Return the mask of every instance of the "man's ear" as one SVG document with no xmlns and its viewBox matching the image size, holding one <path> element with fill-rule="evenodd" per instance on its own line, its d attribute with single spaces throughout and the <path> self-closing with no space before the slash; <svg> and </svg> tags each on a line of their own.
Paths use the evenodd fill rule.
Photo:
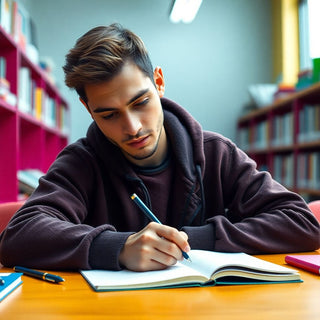
<svg viewBox="0 0 320 320">
<path fill-rule="evenodd" d="M 91 116 L 92 118 L 92 114 L 90 109 L 86 102 L 80 97 L 79 98 L 80 102 L 83 104 Z"/>
<path fill-rule="evenodd" d="M 156 87 L 156 88 L 160 97 L 160 98 L 164 96 L 165 88 L 165 83 L 164 78 L 161 67 L 156 67 L 154 71 L 153 78 L 154 76 L 154 80 Z"/>
</svg>

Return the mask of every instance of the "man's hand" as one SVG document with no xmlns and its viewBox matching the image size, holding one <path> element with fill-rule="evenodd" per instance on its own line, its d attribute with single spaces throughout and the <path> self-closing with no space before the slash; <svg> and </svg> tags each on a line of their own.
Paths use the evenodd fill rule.
<svg viewBox="0 0 320 320">
<path fill-rule="evenodd" d="M 153 222 L 150 222 L 144 229 L 139 232 L 129 236 L 119 256 L 119 263 L 130 270 L 137 271 L 145 271 L 165 269 L 167 267 L 175 264 L 179 260 L 183 260 L 182 250 L 186 252 L 190 251 L 190 247 L 187 240 L 187 235 L 183 232 L 171 227 Z"/>
</svg>

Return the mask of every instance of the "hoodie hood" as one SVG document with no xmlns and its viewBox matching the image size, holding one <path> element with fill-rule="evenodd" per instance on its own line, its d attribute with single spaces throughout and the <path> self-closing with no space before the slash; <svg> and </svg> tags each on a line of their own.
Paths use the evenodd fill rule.
<svg viewBox="0 0 320 320">
<path fill-rule="evenodd" d="M 176 188 L 174 192 L 175 196 L 175 210 L 179 212 L 180 220 L 175 222 L 176 226 L 190 225 L 195 218 L 200 214 L 199 220 L 203 221 L 205 209 L 205 205 L 203 185 L 202 181 L 205 162 L 204 160 L 203 139 L 203 134 L 200 124 L 183 108 L 169 99 L 161 98 L 161 101 L 164 114 L 164 125 L 169 141 L 172 146 L 171 151 L 176 163 Z M 111 143 L 103 134 L 95 123 L 92 123 L 87 132 L 87 139 L 97 156 L 101 160 L 102 169 L 106 172 L 112 172 L 112 174 L 121 177 L 132 184 L 132 189 L 141 188 L 145 196 L 146 204 L 150 206 L 150 196 L 143 182 L 137 175 L 132 166 L 128 165 L 128 161 L 124 156 L 119 148 Z"/>
<path fill-rule="evenodd" d="M 203 170 L 205 162 L 203 143 L 203 134 L 201 126 L 185 109 L 176 103 L 166 98 L 161 98 L 161 102 L 163 107 L 165 119 L 164 124 L 167 134 L 171 143 L 174 147 L 173 152 L 184 171 L 185 175 L 191 179 L 196 173 L 196 167 L 200 167 L 203 175 Z"/>
<path fill-rule="evenodd" d="M 168 137 L 172 146 L 173 146 L 172 151 L 179 165 L 188 179 L 193 180 L 196 174 L 197 166 L 203 170 L 204 166 L 203 133 L 200 125 L 186 110 L 174 102 L 166 98 L 161 98 L 161 102 L 164 114 L 164 126 Z M 127 162 L 120 149 L 109 141 L 99 129 L 94 121 L 90 126 L 87 133 L 87 138 L 91 146 L 102 161 L 107 167 L 111 167 L 122 175 L 131 173 Z"/>
</svg>

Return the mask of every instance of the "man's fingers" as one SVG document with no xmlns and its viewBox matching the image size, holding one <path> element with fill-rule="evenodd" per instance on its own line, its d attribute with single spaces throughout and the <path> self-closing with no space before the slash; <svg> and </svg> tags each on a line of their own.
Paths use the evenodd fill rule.
<svg viewBox="0 0 320 320">
<path fill-rule="evenodd" d="M 166 265 L 171 265 L 175 264 L 177 260 L 181 260 L 182 258 L 181 248 L 174 242 L 166 237 L 166 235 L 171 237 L 169 234 L 171 233 L 176 235 L 180 232 L 158 232 L 158 226 L 161 226 L 156 224 L 155 229 L 157 230 L 151 229 L 147 230 L 141 234 L 140 239 L 142 245 L 140 254 L 143 256 L 152 256 L 152 259 Z"/>
<path fill-rule="evenodd" d="M 184 232 L 180 232 L 176 229 L 168 226 L 155 223 L 152 222 L 142 230 L 129 236 L 120 253 L 119 258 L 120 264 L 131 270 L 140 271 L 155 270 L 159 270 L 175 264 L 179 260 L 183 260 L 182 251 L 188 251 L 189 246 L 187 240 L 187 236 Z"/>
<path fill-rule="evenodd" d="M 160 237 L 164 238 L 177 246 L 182 250 L 186 252 L 190 251 L 190 247 L 188 243 L 188 238 L 187 234 L 182 231 L 178 231 L 177 229 L 164 225 L 160 225 L 155 223 L 150 223 L 150 225 Z"/>
</svg>

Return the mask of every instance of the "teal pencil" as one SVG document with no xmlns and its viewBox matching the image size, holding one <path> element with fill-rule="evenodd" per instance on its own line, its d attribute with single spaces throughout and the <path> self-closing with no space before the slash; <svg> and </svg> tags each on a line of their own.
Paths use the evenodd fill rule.
<svg viewBox="0 0 320 320">
<path fill-rule="evenodd" d="M 159 220 L 144 203 L 135 193 L 131 195 L 131 199 L 135 202 L 142 211 L 150 220 L 158 223 L 161 224 L 161 223 Z M 186 252 L 182 251 L 182 254 L 185 259 L 191 262 L 191 260 L 189 256 Z"/>
</svg>

